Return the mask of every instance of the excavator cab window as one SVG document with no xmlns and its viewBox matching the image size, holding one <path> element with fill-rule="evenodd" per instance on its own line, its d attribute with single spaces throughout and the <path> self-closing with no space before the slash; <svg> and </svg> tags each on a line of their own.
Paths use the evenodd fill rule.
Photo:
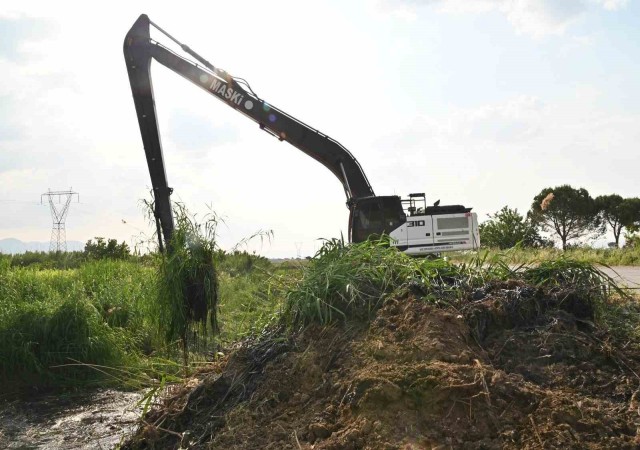
<svg viewBox="0 0 640 450">
<path fill-rule="evenodd" d="M 396 196 L 377 196 L 357 199 L 352 207 L 351 222 L 351 234 L 352 242 L 360 242 L 389 233 L 406 221 L 406 216 L 402 208 L 400 198 Z"/>
</svg>

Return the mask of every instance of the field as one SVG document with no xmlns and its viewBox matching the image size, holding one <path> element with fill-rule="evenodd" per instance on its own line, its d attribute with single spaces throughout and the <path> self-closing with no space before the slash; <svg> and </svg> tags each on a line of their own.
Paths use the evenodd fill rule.
<svg viewBox="0 0 640 450">
<path fill-rule="evenodd" d="M 136 388 L 156 385 L 159 378 L 174 379 L 184 373 L 177 344 L 167 343 L 163 335 L 164 329 L 159 321 L 157 304 L 159 296 L 158 260 L 150 258 L 126 261 L 99 260 L 86 262 L 73 269 L 41 269 L 37 264 L 24 268 L 10 266 L 10 258 L 5 257 L 0 262 L 0 369 L 1 397 L 13 395 L 25 390 L 98 386 L 113 386 L 121 388 Z M 225 319 L 221 324 L 220 334 L 206 348 L 192 348 L 194 366 L 205 359 L 212 349 L 224 347 L 250 333 L 255 332 L 266 323 L 277 308 L 276 286 L 270 286 L 267 280 L 285 276 L 292 271 L 285 267 L 275 270 L 268 260 L 240 252 L 220 259 L 221 314 Z M 201 336 L 204 343 L 209 336 Z"/>
<path fill-rule="evenodd" d="M 504 255 L 482 254 L 459 261 L 411 259 L 377 241 L 350 246 L 330 240 L 311 261 L 273 264 L 264 258 L 242 252 L 217 255 L 219 333 L 191 340 L 189 371 L 185 371 L 178 342 L 167 345 L 157 313 L 160 280 L 157 260 L 95 261 L 67 270 L 10 267 L 5 258 L 0 274 L 0 328 L 3 393 L 84 386 L 153 387 L 146 397 L 150 403 L 139 428 L 122 448 L 264 448 L 281 449 L 431 448 L 439 446 L 458 448 L 635 448 L 640 444 L 637 393 L 640 386 L 640 311 L 637 301 L 589 262 L 568 257 L 547 258 L 533 267 L 519 267 Z"/>
<path fill-rule="evenodd" d="M 1 369 L 0 374 L 4 395 L 26 386 L 45 387 L 88 384 L 105 376 L 102 366 L 114 367 L 109 378 L 117 380 L 122 378 L 121 370 L 141 368 L 142 355 L 153 353 L 159 346 L 146 312 L 154 294 L 154 278 L 150 268 L 133 263 L 113 261 L 101 261 L 85 264 L 77 270 L 45 270 L 9 268 L 7 263 L 0 270 L 0 340 L 3 344 L 0 348 Z"/>
</svg>

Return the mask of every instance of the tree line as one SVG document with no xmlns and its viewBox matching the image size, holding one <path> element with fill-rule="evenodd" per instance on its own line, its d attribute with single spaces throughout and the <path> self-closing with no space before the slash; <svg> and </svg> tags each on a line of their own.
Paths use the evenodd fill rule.
<svg viewBox="0 0 640 450">
<path fill-rule="evenodd" d="M 488 215 L 489 219 L 479 225 L 482 246 L 504 249 L 519 245 L 526 247 L 554 247 L 554 239 L 560 242 L 564 251 L 576 241 L 585 238 L 596 238 L 605 234 L 608 229 L 613 232 L 615 247 L 619 247 L 621 237 L 624 233 L 627 246 L 640 246 L 640 237 L 637 233 L 640 229 L 640 197 L 624 198 L 617 194 L 605 195 L 593 198 L 585 188 L 573 188 L 569 184 L 541 190 L 534 198 L 530 209 L 524 216 L 516 210 L 506 206 L 496 213 Z"/>
<path fill-rule="evenodd" d="M 158 253 L 152 252 L 142 254 L 136 249 L 132 252 L 128 244 L 123 241 L 119 244 L 116 239 L 96 237 L 87 241 L 83 251 L 61 252 L 28 251 L 21 254 L 7 255 L 0 253 L 0 270 L 4 264 L 8 267 L 28 267 L 40 269 L 75 269 L 88 262 L 99 260 L 116 260 L 131 261 L 146 264 L 152 264 Z M 227 272 L 232 276 L 244 275 L 249 273 L 256 267 L 260 267 L 262 271 L 271 264 L 268 258 L 241 250 L 226 251 L 218 248 L 214 254 L 215 261 L 220 265 L 221 269 Z"/>
<path fill-rule="evenodd" d="M 108 259 L 118 260 L 139 259 L 143 260 L 147 258 L 147 255 L 132 254 L 128 244 L 124 241 L 120 243 L 114 239 L 106 239 L 102 237 L 96 237 L 95 240 L 89 239 L 85 245 L 84 251 L 60 252 L 26 251 L 25 253 L 12 255 L 0 255 L 2 259 L 8 261 L 9 266 L 14 267 L 35 267 L 43 269 L 71 269 L 76 268 L 88 261 Z"/>
</svg>

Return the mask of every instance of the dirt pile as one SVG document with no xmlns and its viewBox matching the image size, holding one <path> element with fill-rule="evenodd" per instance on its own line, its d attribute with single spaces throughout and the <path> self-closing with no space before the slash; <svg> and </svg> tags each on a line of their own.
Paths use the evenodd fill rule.
<svg viewBox="0 0 640 450">
<path fill-rule="evenodd" d="M 618 342 L 594 324 L 594 305 L 587 294 L 565 289 L 538 289 L 519 282 L 496 282 L 470 293 L 467 301 L 455 308 L 434 306 L 414 293 L 386 301 L 370 323 L 355 326 L 311 327 L 287 339 L 278 333 L 244 345 L 187 388 L 181 389 L 145 417 L 146 424 L 125 448 L 307 449 L 556 448 L 640 448 L 640 354 L 635 346 Z"/>
</svg>

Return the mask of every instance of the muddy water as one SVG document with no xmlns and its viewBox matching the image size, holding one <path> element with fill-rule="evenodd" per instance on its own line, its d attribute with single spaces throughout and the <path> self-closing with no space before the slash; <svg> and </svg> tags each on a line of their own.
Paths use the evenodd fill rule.
<svg viewBox="0 0 640 450">
<path fill-rule="evenodd" d="M 144 394 L 137 392 L 123 392 L 112 390 L 102 390 L 86 394 L 47 396 L 26 400 L 16 400 L 0 402 L 0 448 L 13 450 L 94 449 L 110 449 L 121 442 L 124 437 L 133 431 L 140 416 L 140 409 L 136 405 Z"/>
</svg>

